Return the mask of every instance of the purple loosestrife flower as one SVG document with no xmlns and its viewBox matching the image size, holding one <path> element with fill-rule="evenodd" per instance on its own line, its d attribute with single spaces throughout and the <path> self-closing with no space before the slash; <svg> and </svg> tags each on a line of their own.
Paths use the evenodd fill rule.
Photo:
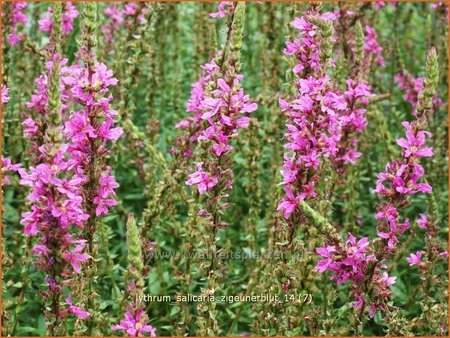
<svg viewBox="0 0 450 338">
<path fill-rule="evenodd" d="M 23 169 L 18 169 L 21 176 L 21 184 L 29 186 L 31 191 L 27 198 L 31 204 L 30 211 L 23 213 L 21 223 L 25 226 L 24 235 L 39 236 L 39 243 L 33 247 L 33 251 L 37 258 L 34 263 L 47 274 L 46 279 L 50 281 L 48 291 L 44 291 L 44 297 L 51 299 L 58 299 L 61 295 L 64 279 L 81 272 L 80 265 L 88 260 L 90 256 L 83 252 L 85 240 L 76 239 L 70 232 L 73 227 L 83 227 L 89 216 L 82 210 L 82 184 L 86 182 L 86 178 L 81 171 L 76 171 L 73 160 L 65 157 L 68 146 L 63 143 L 52 157 L 46 150 L 54 148 L 54 144 L 49 147 L 45 144 L 38 148 L 42 153 L 42 159 L 48 159 L 49 163 L 41 163 L 34 167 L 30 167 L 30 174 Z M 66 312 L 62 311 L 56 315 L 60 318 L 74 312 Z"/>
<path fill-rule="evenodd" d="M 70 2 L 64 2 L 64 9 L 62 13 L 62 30 L 63 34 L 68 35 L 72 32 L 73 28 L 73 23 L 75 19 L 79 16 L 79 13 L 74 5 Z M 52 29 L 52 18 L 53 8 L 50 7 L 47 14 L 42 19 L 38 21 L 40 31 L 44 32 L 51 33 Z"/>
<path fill-rule="evenodd" d="M 236 74 L 227 81 L 221 72 L 214 59 L 203 66 L 203 73 L 199 81 L 193 84 L 193 88 L 187 106 L 187 111 L 193 113 L 192 117 L 178 123 L 176 128 L 185 129 L 185 133 L 177 139 L 176 146 L 171 153 L 181 153 L 186 157 L 192 157 L 195 144 L 202 142 L 208 145 L 208 153 L 214 158 L 218 160 L 228 155 L 233 148 L 229 142 L 237 133 L 239 129 L 248 127 L 250 119 L 247 115 L 257 109 L 257 104 L 251 101 L 249 96 L 244 94 L 241 82 L 244 77 L 240 74 Z M 220 180 L 226 180 L 225 185 L 231 188 L 232 182 L 223 176 L 224 170 L 210 162 L 197 163 L 198 171 L 190 175 L 190 179 L 185 182 L 189 185 L 198 185 L 198 190 L 200 194 L 213 189 Z M 211 169 L 204 172 L 203 166 Z M 222 56 L 221 51 L 217 55 Z"/>
<path fill-rule="evenodd" d="M 88 192 L 88 199 L 95 207 L 95 217 L 107 214 L 109 209 L 117 204 L 115 197 L 115 189 L 119 186 L 111 174 L 111 168 L 100 160 L 111 152 L 108 148 L 109 142 L 116 141 L 123 133 L 122 127 L 114 127 L 117 112 L 110 108 L 111 95 L 106 95 L 110 86 L 115 86 L 118 81 L 113 77 L 113 73 L 103 63 L 96 63 L 92 69 L 85 67 L 70 79 L 72 85 L 71 94 L 75 102 L 84 108 L 80 110 L 71 112 L 69 120 L 65 124 L 64 131 L 68 139 L 73 140 L 68 149 L 83 172 L 92 172 L 93 161 L 96 161 L 98 177 L 90 177 L 90 180 L 95 179 L 95 190 Z M 94 215 L 89 211 L 90 216 Z"/>
<path fill-rule="evenodd" d="M 406 138 L 399 138 L 396 143 L 403 148 L 403 156 L 407 158 L 411 156 L 420 157 L 431 157 L 434 155 L 431 147 L 423 147 L 426 143 L 426 136 L 431 136 L 431 133 L 424 131 L 418 131 L 415 136 L 410 129 L 410 123 L 405 123 L 403 124 L 406 129 Z"/>
<path fill-rule="evenodd" d="M 221 1 L 218 6 L 218 11 L 216 12 L 209 13 L 209 16 L 213 18 L 222 18 L 231 14 L 234 10 L 234 5 L 232 1 Z"/>
<path fill-rule="evenodd" d="M 8 185 L 9 183 L 10 177 L 6 174 L 11 171 L 18 172 L 20 168 L 21 170 L 22 164 L 12 164 L 10 159 L 8 158 L 3 157 L 1 158 L 2 164 L 1 172 L 2 180 L 2 185 Z"/>
<path fill-rule="evenodd" d="M 233 148 L 229 143 L 231 139 L 235 136 L 240 128 L 247 128 L 251 119 L 245 115 L 254 112 L 257 108 L 257 104 L 251 101 L 248 95 L 245 95 L 240 83 L 243 78 L 241 74 L 237 74 L 234 79 L 230 79 L 228 84 L 222 76 L 209 84 L 213 88 L 207 97 L 202 100 L 202 115 L 200 116 L 202 129 L 199 134 L 198 140 L 209 145 L 208 151 L 213 157 L 219 160 L 223 157 L 228 155 Z M 214 176 L 220 177 L 223 171 L 219 168 L 216 168 L 217 173 L 211 172 L 212 177 L 210 183 L 206 185 L 206 190 L 211 190 L 216 184 L 218 180 Z M 227 181 L 225 185 L 232 185 L 231 181 Z M 198 172 L 200 175 L 200 168 Z"/>
<path fill-rule="evenodd" d="M 284 146 L 287 150 L 284 156 L 285 161 L 281 170 L 285 195 L 278 206 L 278 210 L 283 211 L 284 218 L 288 219 L 295 213 L 298 201 L 316 197 L 314 187 L 319 179 L 316 173 L 321 163 L 323 158 L 329 158 L 338 172 L 342 172 L 344 163 L 354 163 L 361 154 L 356 151 L 357 139 L 354 135 L 363 132 L 366 126 L 365 109 L 369 102 L 368 98 L 373 95 L 370 86 L 362 82 L 347 80 L 347 90 L 342 93 L 334 82 L 327 76 L 325 66 L 320 58 L 321 46 L 319 39 L 319 32 L 317 26 L 308 21 L 308 16 L 294 19 L 291 25 L 300 31 L 300 37 L 286 43 L 285 55 L 294 55 L 297 64 L 292 71 L 300 77 L 295 83 L 297 92 L 290 102 L 280 98 L 279 103 L 288 120 L 284 137 L 287 141 Z M 337 16 L 333 13 L 324 13 L 318 19 L 323 20 L 330 20 Z M 310 13 L 312 17 L 319 15 L 315 13 Z"/>
<path fill-rule="evenodd" d="M 50 238 L 57 237 L 59 241 L 61 251 L 67 253 L 60 257 L 67 265 L 72 265 L 75 272 L 80 273 L 78 261 L 84 262 L 90 257 L 80 256 L 83 248 L 82 242 L 73 239 L 68 233 L 68 228 L 72 225 L 82 228 L 88 216 L 81 208 L 82 201 L 81 190 L 82 185 L 87 179 L 83 176 L 75 176 L 71 178 L 61 178 L 61 175 L 71 173 L 70 169 L 70 160 L 66 161 L 62 158 L 64 152 L 68 146 L 62 146 L 53 159 L 50 164 L 42 163 L 36 166 L 30 168 L 31 173 L 29 174 L 23 169 L 18 169 L 22 178 L 20 183 L 30 187 L 31 191 L 28 196 L 28 200 L 33 203 L 30 212 L 25 212 L 21 223 L 25 225 L 24 234 L 33 236 L 39 233 L 45 235 L 41 239 L 41 245 L 45 246 L 49 244 Z M 77 244 L 76 249 L 69 249 L 73 244 Z M 41 262 L 44 269 L 47 262 Z"/>
<path fill-rule="evenodd" d="M 302 35 L 301 38 L 297 38 L 293 41 L 287 41 L 284 51 L 284 55 L 295 55 L 297 63 L 293 70 L 295 74 L 302 72 L 308 72 L 312 73 L 321 71 L 319 52 L 320 48 L 316 35 L 317 27 L 305 19 L 305 17 L 300 17 L 291 22 L 291 26 L 299 30 Z"/>
<path fill-rule="evenodd" d="M 135 23 L 142 24 L 146 21 L 144 16 L 148 9 L 143 5 L 132 2 L 123 4 L 123 6 L 115 4 L 108 6 L 103 10 L 108 19 L 106 24 L 101 27 L 101 30 L 107 42 L 111 45 L 114 41 L 114 32 L 124 27 L 129 30 Z"/>
<path fill-rule="evenodd" d="M 156 337 L 156 329 L 150 325 L 147 324 L 148 318 L 145 312 L 141 309 L 137 309 L 137 310 L 130 306 L 125 313 L 125 317 L 118 325 L 114 325 L 110 328 L 115 331 L 118 330 L 122 330 L 126 332 L 126 334 L 133 337 L 142 336 L 146 333 L 149 333 L 151 337 Z"/>
<path fill-rule="evenodd" d="M 420 251 L 418 251 L 414 254 L 415 253 L 411 253 L 409 257 L 406 258 L 406 259 L 410 266 L 416 265 L 418 266 L 421 264 L 422 260 L 422 252 Z"/>
<path fill-rule="evenodd" d="M 375 29 L 367 25 L 366 25 L 365 29 L 366 33 L 364 40 L 364 49 L 367 53 L 372 54 L 375 58 L 376 62 L 382 67 L 385 67 L 385 64 L 384 59 L 382 55 L 383 49 L 379 44 L 377 40 L 378 37 L 376 32 Z"/>
<path fill-rule="evenodd" d="M 9 5 L 13 8 L 9 20 L 9 24 L 11 28 L 11 32 L 8 34 L 7 39 L 11 46 L 15 46 L 18 43 L 24 39 L 25 34 L 19 34 L 18 27 L 19 24 L 24 25 L 29 21 L 26 15 L 23 11 L 27 8 L 28 4 L 26 2 L 22 2 L 16 1 L 18 2 L 13 2 Z"/>
<path fill-rule="evenodd" d="M 365 295 L 365 283 L 369 273 L 368 272 L 374 265 L 378 261 L 367 237 L 362 238 L 358 240 L 349 232 L 348 239 L 345 243 L 337 245 L 316 248 L 316 252 L 324 258 L 316 265 L 315 269 L 320 272 L 331 271 L 332 273 L 331 279 L 340 284 L 350 281 L 351 285 L 351 292 L 354 299 L 353 308 L 358 309 L 367 304 L 369 305 L 369 317 L 372 318 L 378 309 L 384 310 L 386 306 L 386 300 L 394 294 L 388 288 L 395 283 L 396 277 L 390 277 L 387 273 L 378 268 L 374 272 L 374 277 L 372 280 L 372 286 L 376 297 L 372 300 Z"/>
<path fill-rule="evenodd" d="M 401 220 L 399 209 L 409 205 L 409 196 L 420 192 L 431 193 L 432 189 L 428 183 L 420 182 L 424 174 L 424 170 L 420 163 L 420 158 L 434 156 L 431 147 L 426 147 L 426 136 L 431 137 L 430 133 L 424 129 L 426 125 L 426 114 L 430 112 L 432 105 L 432 99 L 436 92 L 436 85 L 438 81 L 438 66 L 436 52 L 432 48 L 427 57 L 426 78 L 423 91 L 420 95 L 414 122 L 402 122 L 406 130 L 406 138 L 399 138 L 397 143 L 403 150 L 402 157 L 394 160 L 387 164 L 385 171 L 379 174 L 374 192 L 386 199 L 378 205 L 376 214 L 378 238 L 370 242 L 365 238 L 358 241 L 350 234 L 348 240 L 345 245 L 335 240 L 332 244 L 317 249 L 317 253 L 324 258 L 316 266 L 317 271 L 323 272 L 329 270 L 333 272 L 331 278 L 340 283 L 351 280 L 351 294 L 354 300 L 353 307 L 360 310 L 360 322 L 365 309 L 369 308 L 369 318 L 373 317 L 377 310 L 384 312 L 390 308 L 388 303 L 393 293 L 389 290 L 389 286 L 395 283 L 395 277 L 388 277 L 386 261 L 395 251 L 401 235 L 409 228 L 409 219 Z M 420 264 L 422 252 L 411 255 L 407 260 L 412 265 Z M 291 181 L 290 175 L 284 175 Z M 424 223 L 428 222 L 423 218 Z"/>
<path fill-rule="evenodd" d="M 181 121 L 176 124 L 176 128 L 183 129 L 187 131 L 177 138 L 175 146 L 171 151 L 174 155 L 180 153 L 183 157 L 190 158 L 193 154 L 193 147 L 202 132 L 202 128 L 203 102 L 206 97 L 206 88 L 217 74 L 220 72 L 220 68 L 216 64 L 214 58 L 211 61 L 202 66 L 202 74 L 199 80 L 192 85 L 191 95 L 186 106 L 187 112 L 192 113 L 193 116 Z"/>
<path fill-rule="evenodd" d="M 25 104 L 30 112 L 28 116 L 23 120 L 22 125 L 24 128 L 24 136 L 30 141 L 30 151 L 32 152 L 34 160 L 39 162 L 42 155 L 38 149 L 44 136 L 46 129 L 46 119 L 49 114 L 47 94 L 48 88 L 48 73 L 52 69 L 53 61 L 46 62 L 46 73 L 38 77 L 35 81 L 36 89 L 32 95 L 31 100 Z M 60 62 L 61 67 L 60 74 L 61 111 L 62 116 L 65 118 L 69 115 L 70 105 L 73 101 L 73 97 L 71 89 L 74 79 L 81 71 L 81 67 L 75 64 L 67 66 L 68 59 L 62 59 Z"/>
<path fill-rule="evenodd" d="M 197 163 L 197 172 L 194 173 L 189 175 L 190 178 L 185 183 L 190 186 L 195 185 L 199 186 L 198 187 L 198 192 L 201 194 L 205 193 L 207 190 L 211 190 L 218 182 L 218 179 L 210 174 L 202 170 L 203 162 L 199 162 L 201 163 Z"/>
<path fill-rule="evenodd" d="M 448 20 L 448 4 L 445 2 L 438 2 L 430 4 L 430 8 L 436 11 L 441 11 L 444 15 L 445 13 L 445 19 Z"/>
<path fill-rule="evenodd" d="M 319 177 L 313 175 L 309 177 L 307 173 L 312 173 L 316 171 L 321 162 L 320 158 L 324 155 L 331 156 L 337 152 L 336 145 L 338 140 L 328 133 L 329 120 L 326 113 L 321 110 L 316 108 L 319 104 L 320 92 L 324 90 L 328 82 L 328 78 L 315 79 L 310 77 L 306 80 L 300 78 L 299 83 L 300 90 L 299 95 L 293 100 L 292 105 L 280 98 L 280 105 L 283 111 L 287 112 L 290 123 L 286 124 L 287 130 L 284 135 L 287 141 L 284 147 L 289 151 L 284 154 L 285 161 L 281 172 L 283 176 L 283 184 L 286 196 L 280 202 L 278 209 L 284 211 L 284 216 L 287 220 L 295 211 L 299 200 L 316 197 L 314 186 Z"/>
<path fill-rule="evenodd" d="M 420 214 L 419 215 L 419 219 L 416 220 L 416 222 L 419 228 L 426 230 L 428 228 L 429 224 L 430 223 L 427 215 L 422 213 Z"/>
<path fill-rule="evenodd" d="M 74 249 L 70 251 L 68 250 L 65 251 L 64 254 L 65 259 L 70 263 L 73 269 L 76 273 L 81 273 L 80 264 L 86 261 L 90 258 L 93 258 L 87 254 L 82 252 L 84 249 L 86 241 L 84 240 L 79 240 L 75 242 L 77 244 Z"/>
<path fill-rule="evenodd" d="M 115 189 L 119 187 L 119 185 L 116 181 L 114 176 L 110 175 L 111 171 L 111 167 L 106 167 L 106 172 L 102 173 L 99 179 L 98 196 L 95 197 L 94 202 L 97 206 L 96 211 L 96 217 L 108 213 L 108 207 L 111 207 L 117 205 L 117 201 L 109 197 L 115 196 Z"/>
<path fill-rule="evenodd" d="M 363 154 L 357 151 L 358 140 L 355 134 L 362 134 L 367 125 L 367 120 L 365 116 L 366 108 L 369 103 L 369 98 L 374 95 L 371 91 L 371 87 L 362 81 L 356 81 L 350 79 L 346 81 L 347 87 L 346 91 L 340 96 L 334 94 L 334 102 L 331 101 L 332 107 L 331 114 L 338 112 L 337 126 L 332 129 L 339 134 L 338 138 L 337 151 L 336 155 L 331 157 L 331 159 L 337 171 L 341 173 L 344 169 L 344 165 L 348 163 L 355 164 L 357 159 Z M 337 103 L 336 99 L 341 99 Z"/>
<path fill-rule="evenodd" d="M 423 90 L 423 77 L 414 78 L 414 76 L 407 71 L 403 71 L 395 76 L 394 79 L 400 89 L 405 91 L 403 98 L 413 107 L 412 114 L 416 115 L 416 105 L 420 94 Z M 433 98 L 433 111 L 440 107 L 444 104 L 437 93 Z"/>
<path fill-rule="evenodd" d="M 2 85 L 1 92 L 1 100 L 2 106 L 7 103 L 9 102 L 9 95 L 8 97 L 9 88 L 8 88 L 4 85 Z"/>
<path fill-rule="evenodd" d="M 380 278 L 380 270 L 386 267 L 385 260 L 393 254 L 399 241 L 398 237 L 404 233 L 409 227 L 409 219 L 401 220 L 399 210 L 409 205 L 409 196 L 419 192 L 432 193 L 432 188 L 428 183 L 420 182 L 424 174 L 424 170 L 420 163 L 421 158 L 433 156 L 432 147 L 426 147 L 426 136 L 431 137 L 430 133 L 424 129 L 426 125 L 426 114 L 431 111 L 433 98 L 438 80 L 437 57 L 434 48 L 428 54 L 426 71 L 427 75 L 422 93 L 420 93 L 415 118 L 412 122 L 402 122 L 403 126 L 406 130 L 406 138 L 398 138 L 397 143 L 403 150 L 401 158 L 395 159 L 387 164 L 385 172 L 379 173 L 376 187 L 373 191 L 385 200 L 377 206 L 378 212 L 375 217 L 377 221 L 377 234 L 382 240 L 381 245 L 377 242 L 375 255 L 379 259 L 369 276 L 369 283 L 376 283 Z M 367 292 L 373 301 L 369 303 L 371 317 L 377 309 L 385 311 L 389 297 L 389 293 L 380 293 L 380 289 L 366 290 L 361 290 Z M 422 252 L 418 251 L 407 259 L 410 264 L 420 264 Z"/>
<path fill-rule="evenodd" d="M 339 285 L 349 280 L 356 282 L 362 281 L 365 276 L 367 266 L 372 262 L 376 261 L 375 256 L 368 249 L 369 243 L 368 238 L 365 237 L 357 241 L 355 237 L 350 233 L 348 235 L 348 240 L 342 245 L 338 247 L 334 246 L 320 247 L 316 249 L 316 252 L 324 258 L 316 265 L 316 270 L 322 272 L 329 270 L 333 272 L 331 279 L 336 281 Z"/>
<path fill-rule="evenodd" d="M 197 155 L 202 160 L 197 163 L 197 171 L 189 175 L 189 179 L 185 183 L 189 185 L 196 185 L 199 194 L 209 193 L 204 208 L 197 214 L 210 221 L 213 237 L 218 228 L 227 227 L 227 223 L 221 221 L 220 214 L 232 204 L 226 201 L 229 196 L 228 190 L 233 188 L 233 158 L 232 154 L 233 148 L 231 141 L 239 135 L 240 129 L 247 128 L 251 121 L 249 114 L 253 113 L 259 106 L 244 93 L 242 86 L 243 75 L 239 73 L 241 68 L 240 58 L 245 18 L 245 3 L 238 3 L 229 9 L 233 14 L 230 21 L 227 41 L 222 52 L 218 51 L 213 59 L 202 67 L 203 71 L 200 79 L 193 85 L 190 98 L 186 109 L 194 115 L 178 124 L 183 133 L 178 139 L 172 152 L 189 158 Z M 216 327 L 216 322 L 211 314 L 211 325 Z M 214 262 L 209 268 L 209 275 L 213 270 Z"/>
<path fill-rule="evenodd" d="M 70 296 L 66 298 L 66 304 L 69 306 L 67 310 L 67 313 L 73 314 L 79 318 L 81 319 L 85 319 L 91 315 L 89 312 L 85 311 L 79 307 L 73 305 L 71 297 Z"/>
<path fill-rule="evenodd" d="M 413 122 L 403 122 L 402 124 L 406 130 L 406 138 L 399 138 L 396 143 L 403 148 L 403 159 L 392 160 L 386 167 L 386 171 L 379 174 L 376 187 L 373 191 L 388 200 L 380 204 L 378 208 L 379 212 L 376 217 L 379 221 L 378 230 L 378 236 L 388 241 L 387 248 L 391 251 L 398 242 L 396 236 L 402 234 L 410 224 L 407 218 L 404 223 L 399 222 L 397 208 L 408 205 L 407 196 L 415 194 L 419 192 L 428 193 L 432 192 L 431 186 L 427 183 L 421 183 L 420 180 L 424 175 L 424 170 L 420 163 L 420 158 L 433 156 L 432 147 L 426 147 L 426 136 L 431 137 L 431 133 L 418 129 L 418 119 Z M 391 210 L 389 213 L 383 212 L 387 209 Z"/>
<path fill-rule="evenodd" d="M 119 9 L 119 8 L 116 4 L 112 4 L 114 5 L 109 6 L 104 9 L 104 12 L 109 19 L 109 22 L 101 27 L 101 30 L 105 37 L 107 41 L 107 42 L 112 43 L 114 39 L 114 37 L 113 32 L 120 28 L 124 21 L 123 15 L 124 15 L 123 11 Z"/>
<path fill-rule="evenodd" d="M 369 309 L 369 317 L 372 318 L 378 309 L 383 310 L 386 308 L 386 302 L 393 294 L 388 288 L 395 283 L 396 277 L 390 277 L 386 272 L 379 268 L 375 269 L 372 281 L 373 292 L 377 295 L 372 300 L 365 295 L 365 284 L 370 270 L 378 260 L 374 251 L 367 237 L 362 238 L 358 240 L 349 232 L 347 242 L 336 245 L 316 248 L 316 252 L 324 258 L 317 264 L 315 269 L 320 272 L 331 271 L 332 273 L 331 279 L 340 284 L 347 282 L 351 282 L 351 292 L 354 300 L 353 307 L 357 310 L 368 303 Z"/>
<path fill-rule="evenodd" d="M 68 286 L 68 282 L 81 272 L 81 265 L 92 258 L 84 251 L 86 240 L 79 238 L 79 228 L 84 228 L 90 216 L 84 209 L 85 198 L 84 187 L 89 178 L 79 160 L 79 154 L 72 151 L 72 140 L 68 141 L 64 132 L 63 124 L 69 117 L 69 110 L 74 103 L 73 88 L 76 79 L 83 72 L 79 66 L 67 66 L 67 61 L 58 54 L 61 30 L 52 28 L 50 41 L 48 46 L 49 60 L 46 64 L 46 73 L 36 80 L 37 89 L 32 96 L 31 101 L 26 104 L 31 113 L 24 121 L 24 132 L 30 141 L 30 149 L 35 154 L 32 159 L 32 164 L 28 170 L 19 169 L 22 185 L 30 186 L 30 192 L 27 198 L 30 205 L 29 211 L 23 213 L 21 222 L 24 226 L 24 234 L 38 237 L 38 243 L 33 248 L 36 266 L 45 273 L 48 289 L 41 294 L 47 304 L 44 311 L 49 322 L 48 327 L 50 334 L 58 333 L 62 328 L 61 323 L 64 316 L 74 314 L 83 319 L 90 315 L 79 307 L 72 305 L 69 299 L 69 309 L 63 310 L 65 306 L 61 301 L 63 294 L 63 286 Z M 62 20 L 61 3 L 53 7 L 52 24 L 60 25 Z"/>
<path fill-rule="evenodd" d="M 414 109 L 417 103 L 418 97 L 423 89 L 423 77 L 414 78 L 409 72 L 403 72 L 396 75 L 394 79 L 400 89 L 405 91 L 403 98 L 412 105 Z"/>
</svg>

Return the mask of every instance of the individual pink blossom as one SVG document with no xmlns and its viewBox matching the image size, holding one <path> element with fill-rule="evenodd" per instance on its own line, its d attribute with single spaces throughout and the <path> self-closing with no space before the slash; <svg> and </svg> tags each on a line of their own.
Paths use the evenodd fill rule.
<svg viewBox="0 0 450 338">
<path fill-rule="evenodd" d="M 42 19 L 38 20 L 39 28 L 40 31 L 43 32 L 51 32 L 52 28 L 52 21 L 51 14 L 46 14 Z M 53 8 L 49 8 L 49 13 L 52 13 Z"/>
<path fill-rule="evenodd" d="M 91 315 L 89 312 L 85 311 L 79 307 L 73 305 L 72 303 L 72 299 L 69 295 L 66 299 L 66 304 L 70 306 L 69 307 L 67 313 L 73 314 L 77 316 L 77 317 L 81 319 L 85 319 Z"/>
<path fill-rule="evenodd" d="M 336 250 L 336 246 L 327 246 L 325 247 L 320 247 L 316 248 L 316 251 L 320 256 L 325 257 L 315 266 L 316 270 L 320 272 L 324 272 L 329 269 L 330 265 L 334 262 L 333 258 L 333 254 Z"/>
<path fill-rule="evenodd" d="M 124 8 L 123 13 L 126 15 L 134 15 L 138 9 L 138 5 L 136 3 L 132 2 L 124 4 Z"/>
<path fill-rule="evenodd" d="M 38 134 L 39 128 L 36 122 L 31 118 L 26 118 L 22 123 L 23 128 L 24 126 L 24 136 L 26 137 L 30 137 L 34 135 Z"/>
<path fill-rule="evenodd" d="M 209 13 L 209 16 L 215 18 L 222 18 L 229 15 L 234 10 L 234 6 L 233 2 L 229 1 L 221 1 L 218 6 L 218 11 L 216 12 Z"/>
<path fill-rule="evenodd" d="M 80 264 L 86 261 L 90 258 L 93 258 L 87 254 L 82 252 L 84 249 L 86 240 L 79 240 L 75 242 L 77 243 L 77 244 L 74 249 L 70 250 L 66 250 L 64 253 L 65 260 L 71 264 L 73 268 L 76 273 L 81 273 Z"/>
<path fill-rule="evenodd" d="M 373 191 L 381 196 L 390 197 L 398 193 L 404 195 L 411 195 L 419 192 L 428 193 L 432 192 L 431 186 L 427 183 L 420 183 L 419 180 L 424 176 L 424 169 L 420 164 L 414 163 L 406 165 L 396 159 L 386 166 L 385 172 L 379 173 L 376 187 Z"/>
<path fill-rule="evenodd" d="M 387 287 L 389 287 L 391 285 L 395 284 L 397 277 L 390 277 L 387 272 L 383 272 L 382 276 L 381 281 L 384 282 Z"/>
<path fill-rule="evenodd" d="M 149 333 L 151 337 L 156 337 L 156 328 L 152 327 L 153 326 L 147 324 L 148 318 L 143 309 L 135 309 L 131 306 L 126 309 L 125 317 L 118 325 L 114 325 L 110 328 L 115 331 L 120 330 L 125 331 L 127 335 L 134 337 L 144 335 L 145 333 Z"/>
<path fill-rule="evenodd" d="M 111 207 L 116 206 L 118 202 L 114 199 L 108 198 L 103 198 L 99 196 L 96 196 L 93 202 L 96 206 L 96 216 L 106 215 Z"/>
<path fill-rule="evenodd" d="M 426 229 L 428 228 L 429 224 L 429 220 L 427 215 L 422 213 L 418 215 L 420 216 L 416 221 L 416 222 L 419 227 L 419 228 L 427 230 Z"/>
<path fill-rule="evenodd" d="M 67 121 L 65 125 L 65 129 L 67 136 L 75 141 L 79 142 L 84 140 L 89 137 L 93 139 L 97 137 L 94 127 L 89 124 L 88 117 L 85 111 L 83 111 L 76 113 L 72 114 L 72 118 L 68 121 Z"/>
<path fill-rule="evenodd" d="M 405 123 L 403 124 L 406 129 L 406 138 L 399 138 L 396 143 L 401 146 L 404 150 L 403 155 L 406 157 L 414 156 L 415 157 L 431 157 L 434 155 L 431 147 L 423 147 L 426 143 L 425 137 L 427 136 L 431 137 L 431 133 L 424 131 L 418 131 L 415 135 L 410 129 L 410 123 Z"/>
<path fill-rule="evenodd" d="M 411 253 L 409 257 L 406 258 L 410 266 L 416 265 L 418 266 L 421 264 L 422 260 L 422 253 L 421 251 L 417 251 L 414 255 L 414 253 Z"/>
<path fill-rule="evenodd" d="M 409 219 L 406 219 L 404 223 L 399 223 L 396 217 L 395 219 L 391 219 L 388 224 L 388 230 L 386 231 L 381 231 L 381 230 L 377 233 L 379 237 L 387 240 L 387 248 L 390 249 L 394 249 L 397 243 L 399 242 L 397 236 L 403 234 L 405 230 L 409 227 Z"/>
<path fill-rule="evenodd" d="M 293 214 L 296 209 L 298 205 L 299 201 L 304 200 L 305 196 L 307 195 L 303 193 L 296 196 L 295 197 L 292 191 L 289 187 L 286 187 L 285 190 L 286 195 L 281 201 L 277 208 L 278 211 L 283 211 L 283 216 L 287 219 Z"/>
<path fill-rule="evenodd" d="M 214 176 L 207 172 L 203 171 L 202 166 L 203 168 L 203 162 L 199 162 L 201 163 L 197 163 L 197 172 L 194 173 L 189 175 L 190 179 L 186 181 L 186 184 L 191 186 L 196 184 L 198 188 L 198 192 L 201 194 L 205 193 L 207 190 L 211 190 L 218 182 L 218 178 Z"/>
<path fill-rule="evenodd" d="M 1 94 L 1 100 L 2 106 L 7 103 L 9 102 L 9 95 L 8 97 L 9 88 L 8 88 L 4 85 L 2 85 Z"/>
<path fill-rule="evenodd" d="M 8 185 L 10 180 L 10 177 L 6 174 L 11 171 L 16 172 L 18 172 L 20 168 L 21 170 L 22 165 L 20 163 L 16 164 L 12 164 L 11 160 L 9 158 L 3 157 L 1 158 L 2 162 L 1 174 L 2 178 L 2 185 Z"/>
</svg>

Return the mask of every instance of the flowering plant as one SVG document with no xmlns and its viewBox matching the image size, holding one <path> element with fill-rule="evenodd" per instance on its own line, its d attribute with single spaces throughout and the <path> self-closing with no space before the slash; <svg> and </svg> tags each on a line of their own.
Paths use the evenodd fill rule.
<svg viewBox="0 0 450 338">
<path fill-rule="evenodd" d="M 448 221 L 448 160 L 447 97 L 448 7 L 445 2 L 425 4 L 401 2 L 178 2 L 27 2 L 7 1 L 2 3 L 1 171 L 2 193 L 2 336 L 361 336 L 411 336 L 448 335 Z"/>
</svg>

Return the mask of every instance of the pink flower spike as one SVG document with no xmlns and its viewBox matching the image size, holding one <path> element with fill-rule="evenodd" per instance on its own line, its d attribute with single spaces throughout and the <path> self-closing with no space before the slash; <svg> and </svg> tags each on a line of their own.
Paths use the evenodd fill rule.
<svg viewBox="0 0 450 338">
<path fill-rule="evenodd" d="M 133 309 L 130 305 L 125 313 L 125 317 L 118 325 L 114 325 L 110 328 L 114 331 L 119 330 L 125 331 L 128 335 L 133 337 L 140 336 L 144 335 L 144 333 L 149 333 L 151 337 L 156 337 L 156 328 L 152 327 L 153 326 L 147 324 L 148 318 L 144 311 L 141 309 Z"/>
</svg>

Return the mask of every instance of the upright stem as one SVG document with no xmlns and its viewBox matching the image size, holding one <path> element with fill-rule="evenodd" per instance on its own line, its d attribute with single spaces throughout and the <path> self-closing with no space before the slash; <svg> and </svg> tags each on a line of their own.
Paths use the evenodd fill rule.
<svg viewBox="0 0 450 338">
<path fill-rule="evenodd" d="M 85 237 L 87 241 L 87 253 L 93 258 L 91 264 L 86 272 L 86 283 L 85 294 L 88 308 L 95 312 L 86 320 L 87 330 L 87 335 L 92 336 L 98 327 L 95 314 L 96 306 L 96 292 L 94 282 L 94 273 L 96 269 L 95 257 L 96 253 L 94 240 L 94 236 L 97 229 L 97 224 L 96 207 L 93 201 L 97 193 L 97 187 L 102 159 L 98 155 L 98 150 L 99 144 L 95 139 L 89 138 L 91 153 L 88 158 L 88 164 L 87 173 L 89 178 L 89 182 L 85 189 L 86 193 L 85 208 L 86 212 L 89 216 L 85 228 Z M 97 44 L 97 2 L 86 2 L 82 3 L 81 22 L 81 39 L 79 42 L 81 53 L 81 58 L 84 63 L 87 73 L 88 83 L 92 83 L 94 68 L 96 61 L 96 55 L 94 49 Z M 85 107 L 89 121 L 88 123 L 95 128 L 98 123 L 95 109 L 88 105 Z"/>
</svg>

